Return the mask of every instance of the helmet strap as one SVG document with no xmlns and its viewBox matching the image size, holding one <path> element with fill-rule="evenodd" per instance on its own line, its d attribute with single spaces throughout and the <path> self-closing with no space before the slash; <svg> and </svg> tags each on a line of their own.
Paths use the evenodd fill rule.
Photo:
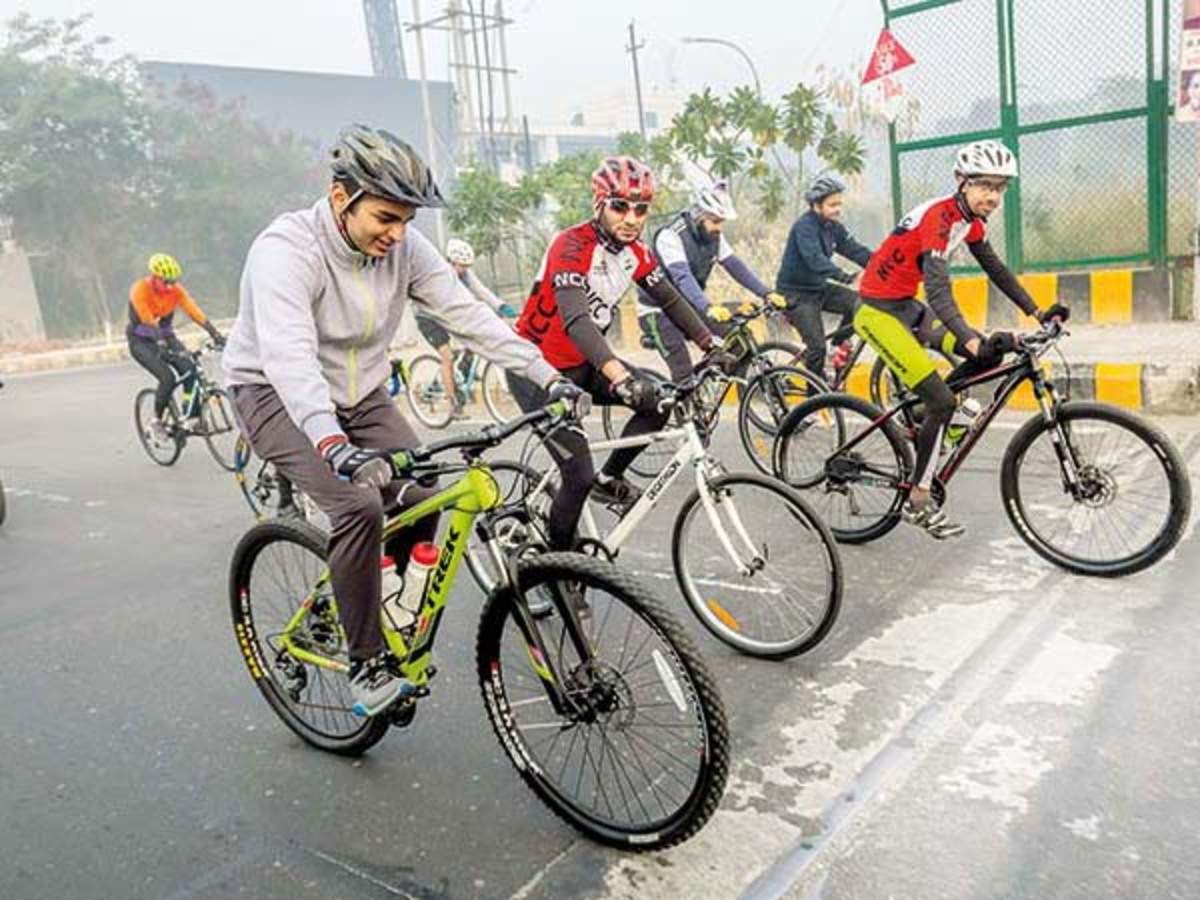
<svg viewBox="0 0 1200 900">
<path fill-rule="evenodd" d="M 333 217 L 339 234 L 349 249 L 356 253 L 365 255 L 361 249 L 356 245 L 348 230 L 346 223 L 346 219 L 351 207 L 355 201 L 363 192 L 359 189 L 353 196 L 340 213 L 333 208 L 333 201 L 330 197 L 331 212 L 335 213 Z"/>
</svg>

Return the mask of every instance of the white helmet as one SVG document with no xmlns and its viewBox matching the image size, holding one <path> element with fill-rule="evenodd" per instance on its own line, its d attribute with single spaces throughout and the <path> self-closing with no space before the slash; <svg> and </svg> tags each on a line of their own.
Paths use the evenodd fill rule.
<svg viewBox="0 0 1200 900">
<path fill-rule="evenodd" d="M 974 142 L 959 150 L 956 157 L 955 174 L 962 177 L 991 176 L 1007 178 L 1017 178 L 1018 170 L 1016 156 L 1003 144 L 993 139 Z"/>
<path fill-rule="evenodd" d="M 446 247 L 446 257 L 450 263 L 465 266 L 471 266 L 475 260 L 475 254 L 473 249 L 469 243 L 462 239 L 458 238 L 452 238 L 448 240 Z"/>
<path fill-rule="evenodd" d="M 698 186 L 693 191 L 691 199 L 692 214 L 698 218 L 707 217 L 732 221 L 738 217 L 730 196 L 727 183 L 723 181 L 717 181 L 710 184 Z"/>
</svg>

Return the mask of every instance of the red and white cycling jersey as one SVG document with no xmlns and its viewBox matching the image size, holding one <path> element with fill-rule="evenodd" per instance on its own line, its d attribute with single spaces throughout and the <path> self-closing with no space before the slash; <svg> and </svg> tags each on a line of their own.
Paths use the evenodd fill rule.
<svg viewBox="0 0 1200 900">
<path fill-rule="evenodd" d="M 556 289 L 579 287 L 588 295 L 590 317 L 602 333 L 607 331 L 613 321 L 615 307 L 634 281 L 648 286 L 662 276 L 657 261 L 647 246 L 639 240 L 615 250 L 606 245 L 593 222 L 585 222 L 559 233 L 551 243 L 544 256 L 531 292 L 516 326 L 517 333 L 539 346 L 546 360 L 559 371 L 584 364 L 586 359 L 567 334 L 555 293 Z"/>
<path fill-rule="evenodd" d="M 986 238 L 985 220 L 969 215 L 955 195 L 925 202 L 907 214 L 871 257 L 864 272 L 860 289 L 861 296 L 872 299 L 895 300 L 914 298 L 923 279 L 923 256 L 929 254 L 947 258 L 964 243 L 978 243 Z"/>
</svg>

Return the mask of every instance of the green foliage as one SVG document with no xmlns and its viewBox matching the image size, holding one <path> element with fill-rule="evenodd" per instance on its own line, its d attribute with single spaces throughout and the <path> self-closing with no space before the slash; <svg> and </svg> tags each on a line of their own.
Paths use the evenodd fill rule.
<svg viewBox="0 0 1200 900">
<path fill-rule="evenodd" d="M 448 213 L 448 222 L 453 232 L 469 241 L 478 253 L 491 255 L 526 224 L 529 213 L 539 204 L 540 197 L 532 184 L 524 181 L 517 186 L 509 185 L 488 169 L 475 169 L 460 172 Z"/>
</svg>

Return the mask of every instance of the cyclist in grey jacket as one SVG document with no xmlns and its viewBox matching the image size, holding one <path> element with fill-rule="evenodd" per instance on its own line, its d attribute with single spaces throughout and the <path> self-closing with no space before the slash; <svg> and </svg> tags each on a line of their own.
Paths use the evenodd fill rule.
<svg viewBox="0 0 1200 900">
<path fill-rule="evenodd" d="M 222 360 L 236 411 L 253 450 L 309 496 L 331 519 L 329 568 L 349 646 L 351 687 L 357 713 L 372 716 L 414 688 L 393 670 L 380 627 L 382 509 L 394 499 L 407 505 L 432 493 L 427 487 L 394 483 L 387 450 L 415 446 L 417 437 L 393 405 L 384 387 L 390 372 L 388 349 L 408 302 L 419 304 L 467 346 L 548 390 L 551 400 L 577 396 L 579 389 L 562 382 L 536 347 L 519 337 L 492 312 L 463 289 L 454 270 L 422 234 L 405 230 L 418 208 L 445 205 L 428 168 L 407 144 L 386 132 L 358 125 L 344 131 L 334 149 L 330 193 L 308 209 L 279 216 L 252 244 L 241 279 L 239 311 Z M 387 549 L 402 571 L 415 542 L 432 538 L 436 522 L 428 520 L 398 536 Z"/>
</svg>

